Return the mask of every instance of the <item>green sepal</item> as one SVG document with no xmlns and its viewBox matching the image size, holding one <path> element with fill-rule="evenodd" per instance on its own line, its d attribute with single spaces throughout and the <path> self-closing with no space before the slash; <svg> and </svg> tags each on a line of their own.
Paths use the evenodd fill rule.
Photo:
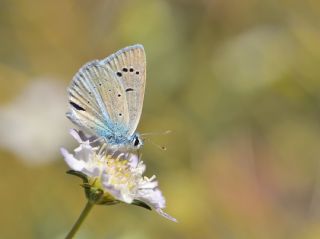
<svg viewBox="0 0 320 239">
<path fill-rule="evenodd" d="M 65 173 L 75 176 L 76 176 L 82 179 L 83 180 L 83 184 L 81 186 L 84 188 L 85 192 L 87 198 L 89 199 L 91 194 L 91 187 L 89 183 L 89 181 L 87 177 L 84 173 L 77 171 L 73 170 L 69 170 Z"/>
<path fill-rule="evenodd" d="M 88 183 L 89 183 L 87 176 L 83 173 L 78 171 L 73 170 L 69 170 L 65 173 L 79 177 L 83 180 L 83 182 L 87 184 Z"/>
<path fill-rule="evenodd" d="M 143 202 L 139 200 L 136 200 L 136 199 L 130 204 L 135 205 L 141 207 L 142 207 L 148 210 L 152 210 L 152 208 L 150 206 Z"/>
<path fill-rule="evenodd" d="M 85 194 L 86 196 L 89 201 L 95 204 L 101 204 L 99 205 L 106 204 L 111 205 L 116 203 L 118 202 L 106 200 L 103 196 L 103 194 L 104 194 L 102 190 L 91 185 L 87 176 L 83 173 L 78 171 L 73 170 L 69 170 L 65 173 L 76 176 L 82 179 L 83 180 L 83 184 L 80 185 L 84 188 Z"/>
<path fill-rule="evenodd" d="M 101 205 L 105 205 L 107 206 L 114 205 L 120 203 L 121 203 L 121 201 L 115 200 L 112 201 L 108 200 L 103 200 L 97 204 Z"/>
</svg>

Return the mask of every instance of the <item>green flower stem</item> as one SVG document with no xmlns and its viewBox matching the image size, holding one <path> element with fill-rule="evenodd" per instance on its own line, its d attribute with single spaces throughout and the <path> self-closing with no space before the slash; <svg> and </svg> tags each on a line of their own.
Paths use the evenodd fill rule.
<svg viewBox="0 0 320 239">
<path fill-rule="evenodd" d="M 71 230 L 65 238 L 66 239 L 72 239 L 75 235 L 77 231 L 78 231 L 84 220 L 87 216 L 88 214 L 91 210 L 94 205 L 94 203 L 89 200 L 88 201 L 85 207 L 81 213 L 78 219 L 73 226 Z"/>
</svg>

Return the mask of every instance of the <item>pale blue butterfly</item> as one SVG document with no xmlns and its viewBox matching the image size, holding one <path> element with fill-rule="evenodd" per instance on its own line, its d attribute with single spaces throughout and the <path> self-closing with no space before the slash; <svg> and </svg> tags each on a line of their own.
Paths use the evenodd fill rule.
<svg viewBox="0 0 320 239">
<path fill-rule="evenodd" d="M 135 132 L 141 115 L 145 88 L 146 76 L 146 59 L 144 49 L 142 45 L 137 44 L 122 49 L 102 60 L 96 60 L 89 62 L 80 68 L 74 77 L 68 89 L 69 97 L 70 109 L 66 116 L 83 130 L 99 137 L 103 139 L 108 146 L 114 149 L 118 149 L 133 150 L 138 149 L 143 145 L 143 141 L 138 133 Z"/>
</svg>

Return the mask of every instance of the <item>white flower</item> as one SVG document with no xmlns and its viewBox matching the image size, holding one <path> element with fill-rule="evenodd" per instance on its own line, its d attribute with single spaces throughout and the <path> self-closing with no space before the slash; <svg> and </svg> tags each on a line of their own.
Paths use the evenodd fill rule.
<svg viewBox="0 0 320 239">
<path fill-rule="evenodd" d="M 66 162 L 71 169 L 84 176 L 87 182 L 84 186 L 88 191 L 86 192 L 89 199 L 92 191 L 101 193 L 101 197 L 94 198 L 94 203 L 99 204 L 113 204 L 119 202 L 123 202 L 129 204 L 134 204 L 148 208 L 152 208 L 160 214 L 168 219 L 176 222 L 176 219 L 167 214 L 162 211 L 165 207 L 165 200 L 161 192 L 158 188 L 158 184 L 154 175 L 150 178 L 143 176 L 146 167 L 136 154 L 132 153 L 124 153 L 116 151 L 111 151 L 105 148 L 105 144 L 99 142 L 95 136 L 89 137 L 80 131 L 71 130 L 71 134 L 81 145 L 74 150 L 74 154 L 70 154 L 66 149 L 62 148 L 61 152 Z"/>
</svg>

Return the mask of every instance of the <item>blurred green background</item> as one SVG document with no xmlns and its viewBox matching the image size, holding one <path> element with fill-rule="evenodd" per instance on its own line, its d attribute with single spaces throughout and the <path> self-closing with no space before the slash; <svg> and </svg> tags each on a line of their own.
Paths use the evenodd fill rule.
<svg viewBox="0 0 320 239">
<path fill-rule="evenodd" d="M 58 0 L 54 1 L 0 0 L 0 7 L 0 201 L 0 238 L 63 238 L 79 214 L 86 201 L 78 179 L 65 174 L 67 168 L 58 150 L 62 146 L 72 150 L 76 145 L 67 131 L 72 126 L 65 117 L 67 106 L 66 88 L 75 72 L 87 61 L 102 58 L 128 45 L 139 43 L 144 45 L 147 56 L 147 85 L 143 112 L 138 132 L 173 131 L 170 135 L 152 137 L 153 142 L 167 146 L 168 151 L 162 151 L 147 142 L 143 150 L 143 159 L 147 165 L 146 176 L 156 174 L 167 201 L 166 211 L 178 219 L 178 225 L 166 220 L 154 213 L 129 205 L 96 206 L 78 234 L 78 238 L 156 239 L 160 238 L 197 239 L 271 239 L 320 238 L 320 20 L 320 1 L 258 0 L 126 0 Z"/>
</svg>

